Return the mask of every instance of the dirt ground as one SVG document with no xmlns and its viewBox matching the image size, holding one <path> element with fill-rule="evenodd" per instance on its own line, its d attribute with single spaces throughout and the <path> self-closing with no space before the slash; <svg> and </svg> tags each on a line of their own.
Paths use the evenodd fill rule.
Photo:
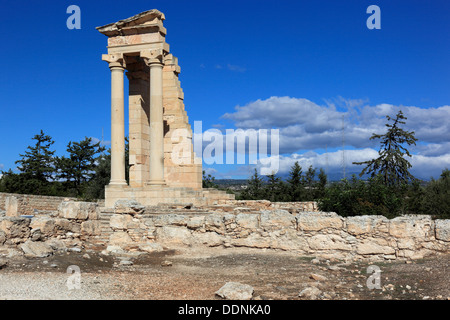
<svg viewBox="0 0 450 320">
<path fill-rule="evenodd" d="M 254 288 L 253 300 L 286 300 L 311 299 L 342 300 L 377 300 L 381 299 L 412 300 L 450 300 L 449 255 L 436 256 L 412 262 L 352 263 L 347 264 L 337 261 L 318 260 L 313 257 L 305 257 L 286 252 L 240 248 L 209 248 L 207 249 L 180 249 L 136 256 L 119 256 L 105 255 L 93 250 L 85 250 L 60 254 L 45 258 L 27 258 L 20 256 L 6 259 L 8 264 L 0 269 L 0 299 L 6 300 L 25 299 L 38 299 L 55 300 L 64 299 L 172 300 L 202 300 L 221 299 L 214 293 L 227 282 L 232 281 L 250 285 Z M 372 289 L 367 288 L 367 280 L 373 273 L 367 273 L 368 265 L 376 265 L 381 269 L 380 287 Z M 69 288 L 67 283 L 72 274 L 67 273 L 67 268 L 72 265 L 79 266 L 81 283 L 78 288 Z M 307 287 L 317 287 L 321 292 L 315 297 L 306 295 L 298 296 Z M 121 260 L 132 261 L 130 265 L 120 265 Z"/>
</svg>

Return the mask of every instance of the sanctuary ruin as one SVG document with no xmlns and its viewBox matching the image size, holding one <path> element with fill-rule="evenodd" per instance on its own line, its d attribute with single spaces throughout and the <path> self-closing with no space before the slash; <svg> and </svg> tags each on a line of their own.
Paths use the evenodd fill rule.
<svg viewBox="0 0 450 320">
<path fill-rule="evenodd" d="M 229 195 L 222 191 L 202 189 L 202 161 L 194 156 L 192 140 L 192 132 L 183 101 L 184 97 L 178 77 L 180 72 L 177 58 L 169 52 L 169 44 L 165 41 L 166 30 L 163 24 L 164 14 L 157 10 L 149 10 L 124 20 L 98 27 L 97 30 L 108 37 L 108 53 L 101 58 L 108 63 L 111 71 L 111 180 L 105 191 L 106 207 L 113 207 L 118 199 L 133 199 L 144 205 L 156 205 L 162 203 L 204 205 L 218 200 L 234 199 L 234 195 Z M 129 84 L 128 100 L 129 108 L 129 185 L 125 179 L 125 160 L 124 75 L 125 69 Z"/>
</svg>

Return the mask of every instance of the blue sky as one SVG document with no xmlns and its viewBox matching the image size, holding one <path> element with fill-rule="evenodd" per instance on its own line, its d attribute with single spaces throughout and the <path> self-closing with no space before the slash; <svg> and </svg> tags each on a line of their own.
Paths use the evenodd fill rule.
<svg viewBox="0 0 450 320">
<path fill-rule="evenodd" d="M 4 33 L 0 58 L 3 63 L 0 73 L 0 169 L 16 168 L 14 163 L 32 142 L 31 138 L 42 129 L 54 138 L 57 154 L 64 154 L 68 141 L 80 141 L 86 136 L 100 139 L 104 129 L 104 140 L 110 140 L 110 70 L 100 56 L 106 52 L 106 38 L 94 28 L 129 17 L 155 7 L 166 15 L 167 40 L 181 67 L 180 77 L 190 122 L 201 120 L 204 128 L 280 129 L 281 175 L 297 160 L 304 166 L 326 167 L 330 175 L 342 172 L 342 114 L 345 118 L 346 168 L 347 172 L 360 171 L 350 164 L 376 156 L 377 145 L 369 141 L 370 134 L 384 132 L 385 115 L 394 115 L 400 108 L 408 118 L 407 129 L 414 130 L 420 143 L 413 149 L 413 173 L 421 178 L 438 177 L 444 167 L 450 167 L 450 34 L 450 1 L 343 0 L 337 1 L 216 1 L 102 1 L 24 1 L 14 2 L 1 0 L 0 26 Z M 250 166 L 224 165 L 204 166 L 217 177 L 247 178 Z M 73 4 L 81 8 L 81 30 L 70 30 L 66 28 L 67 7 Z M 381 30 L 370 30 L 366 27 L 367 7 L 374 4 L 381 8 Z"/>
</svg>

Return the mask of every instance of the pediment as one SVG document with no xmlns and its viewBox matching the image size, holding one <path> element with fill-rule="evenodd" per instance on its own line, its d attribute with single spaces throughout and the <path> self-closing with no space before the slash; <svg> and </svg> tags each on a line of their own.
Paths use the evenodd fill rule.
<svg viewBox="0 0 450 320">
<path fill-rule="evenodd" d="M 152 9 L 138 14 L 126 19 L 120 20 L 119 21 L 102 26 L 96 28 L 99 32 L 109 37 L 121 35 L 135 34 L 140 33 L 153 32 L 157 31 L 165 35 L 166 34 L 166 30 L 163 26 L 162 22 L 165 18 L 164 14 L 156 9 Z"/>
</svg>

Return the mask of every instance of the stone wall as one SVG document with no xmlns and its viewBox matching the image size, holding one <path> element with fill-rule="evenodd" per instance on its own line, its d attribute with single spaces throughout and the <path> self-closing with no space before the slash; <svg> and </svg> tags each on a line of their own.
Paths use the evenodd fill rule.
<svg viewBox="0 0 450 320">
<path fill-rule="evenodd" d="M 66 243 L 71 246 L 76 245 L 81 245 L 83 241 L 93 240 L 102 234 L 100 217 L 97 203 L 76 202 L 71 201 L 67 202 L 60 202 L 56 212 L 51 215 L 39 215 L 28 218 L 17 216 L 12 216 L 0 215 L 0 246 L 21 246 L 26 243 L 27 250 L 31 247 L 51 247 L 50 242 L 54 244 L 55 240 L 59 240 L 62 245 Z"/>
<path fill-rule="evenodd" d="M 433 220 L 428 216 L 403 216 L 390 220 L 382 216 L 363 216 L 343 218 L 334 213 L 314 212 L 300 212 L 293 214 L 286 210 L 272 208 L 272 210 L 261 210 L 257 213 L 237 210 L 230 212 L 199 213 L 190 215 L 185 213 L 159 214 L 125 214 L 117 212 L 111 216 L 110 225 L 113 232 L 110 238 L 108 250 L 127 250 L 139 248 L 147 250 L 149 244 L 157 244 L 170 248 L 177 248 L 181 246 L 234 247 L 244 247 L 295 251 L 302 255 L 306 255 L 342 259 L 395 260 L 418 259 L 429 255 L 450 252 L 450 220 Z"/>
<path fill-rule="evenodd" d="M 49 213 L 47 212 L 57 211 L 60 203 L 66 200 L 76 200 L 72 198 L 60 197 L 45 196 L 31 195 L 17 194 L 7 193 L 0 193 L 0 210 L 6 211 L 6 207 L 8 203 L 8 197 L 11 201 L 17 201 L 17 209 L 18 215 L 33 215 L 40 212 Z"/>
</svg>

